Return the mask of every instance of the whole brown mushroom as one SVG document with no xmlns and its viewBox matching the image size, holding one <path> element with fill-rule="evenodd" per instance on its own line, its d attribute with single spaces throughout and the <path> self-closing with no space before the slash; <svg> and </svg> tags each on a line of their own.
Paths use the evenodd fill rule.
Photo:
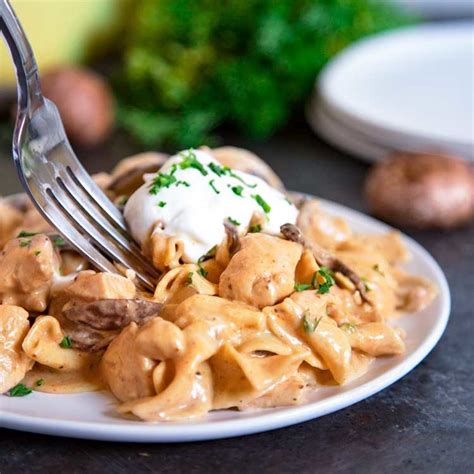
<svg viewBox="0 0 474 474">
<path fill-rule="evenodd" d="M 48 72 L 42 77 L 41 84 L 44 95 L 55 103 L 59 110 L 67 136 L 72 143 L 84 147 L 93 147 L 104 141 L 108 136 L 114 124 L 114 103 L 112 93 L 107 83 L 101 76 L 87 69 L 75 67 L 62 67 Z"/>
<path fill-rule="evenodd" d="M 371 212 L 386 221 L 398 226 L 422 229 L 433 228 L 452 228 L 474 221 L 474 171 L 465 161 L 458 158 L 443 155 L 399 152 L 373 167 L 365 181 L 365 195 Z"/>
</svg>

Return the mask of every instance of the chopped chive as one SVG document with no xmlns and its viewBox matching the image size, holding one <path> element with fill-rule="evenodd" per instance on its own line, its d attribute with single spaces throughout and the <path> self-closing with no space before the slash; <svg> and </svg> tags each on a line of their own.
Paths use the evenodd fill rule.
<svg viewBox="0 0 474 474">
<path fill-rule="evenodd" d="M 351 323 L 344 323 L 339 327 L 350 334 L 356 331 L 357 329 L 355 325 Z"/>
<path fill-rule="evenodd" d="M 31 237 L 39 234 L 37 233 L 39 232 L 30 232 L 22 230 L 22 232 L 21 230 L 17 236 L 17 238 Z"/>
<path fill-rule="evenodd" d="M 204 268 L 201 266 L 199 266 L 198 273 L 199 274 L 204 277 L 206 277 L 208 275 L 208 271 Z"/>
<path fill-rule="evenodd" d="M 52 237 L 53 244 L 58 247 L 61 247 L 65 245 L 66 243 L 64 239 L 60 236 L 56 236 L 58 235 Z"/>
<path fill-rule="evenodd" d="M 210 186 L 216 194 L 220 194 L 220 191 L 216 189 L 215 185 L 214 184 L 214 179 L 213 179 L 209 181 L 209 184 Z"/>
<path fill-rule="evenodd" d="M 186 187 L 190 187 L 190 184 L 186 181 L 181 180 L 176 182 L 176 186 L 182 185 Z"/>
<path fill-rule="evenodd" d="M 229 222 L 235 226 L 239 226 L 241 225 L 240 222 L 230 217 L 227 218 Z"/>
<path fill-rule="evenodd" d="M 375 264 L 372 268 L 380 274 L 380 275 L 385 276 L 384 272 L 382 271 L 381 270 L 379 264 Z"/>
<path fill-rule="evenodd" d="M 187 276 L 186 285 L 187 286 L 191 286 L 193 283 L 193 272 L 189 272 Z"/>
<path fill-rule="evenodd" d="M 226 167 L 227 168 L 224 168 L 227 172 L 228 175 L 238 180 L 246 186 L 253 189 L 254 188 L 258 185 L 256 184 L 252 184 L 254 185 L 249 184 L 246 182 L 239 176 L 233 172 L 230 168 Z"/>
<path fill-rule="evenodd" d="M 319 319 L 316 319 L 312 322 L 308 319 L 307 314 L 304 314 L 303 319 L 303 328 L 306 333 L 314 333 L 322 319 L 322 315 Z"/>
<path fill-rule="evenodd" d="M 257 194 L 258 195 L 252 195 L 252 196 L 259 205 L 263 209 L 265 213 L 269 213 L 271 210 L 271 208 L 261 196 Z"/>
<path fill-rule="evenodd" d="M 39 250 L 35 251 L 34 254 L 35 256 L 39 256 L 41 253 L 41 251 Z"/>
<path fill-rule="evenodd" d="M 153 179 L 149 189 L 149 194 L 156 195 L 163 188 L 168 188 L 177 181 L 176 177 L 172 174 L 167 174 L 160 172 Z"/>
<path fill-rule="evenodd" d="M 20 247 L 28 247 L 30 246 L 32 241 L 30 240 L 32 239 L 29 239 L 25 240 L 20 240 L 20 244 L 19 242 Z"/>
<path fill-rule="evenodd" d="M 68 349 L 72 347 L 72 341 L 70 337 L 71 336 L 64 336 L 60 343 L 59 342 L 60 347 L 67 349 Z"/>
<path fill-rule="evenodd" d="M 203 176 L 207 176 L 208 174 L 201 162 L 200 163 L 192 149 L 188 150 L 187 149 L 188 156 L 183 159 L 179 165 L 180 169 L 184 169 L 193 168 L 199 171 Z M 181 152 L 184 153 L 186 152 Z"/>
<path fill-rule="evenodd" d="M 231 187 L 232 191 L 238 196 L 242 197 L 243 187 L 239 185 L 240 186 L 235 186 Z"/>
<path fill-rule="evenodd" d="M 42 379 L 38 379 L 35 383 L 36 386 L 40 386 L 44 384 L 44 379 L 40 378 Z"/>
<path fill-rule="evenodd" d="M 321 266 L 319 270 L 318 270 L 313 277 L 313 286 L 317 287 L 317 294 L 324 294 L 328 293 L 330 289 L 335 283 L 332 273 L 327 267 Z M 325 280 L 323 284 L 317 282 L 317 274 L 321 276 Z"/>
<path fill-rule="evenodd" d="M 226 173 L 226 172 L 225 168 L 213 162 L 212 162 L 208 164 L 208 166 L 211 170 L 213 172 L 218 176 L 220 177 L 225 175 Z"/>
<path fill-rule="evenodd" d="M 129 199 L 129 196 L 122 196 L 119 200 L 117 204 L 120 206 L 125 206 Z"/>
<path fill-rule="evenodd" d="M 249 228 L 249 232 L 252 233 L 256 233 L 261 232 L 262 228 L 261 224 L 252 224 Z"/>
<path fill-rule="evenodd" d="M 158 204 L 159 207 L 161 208 L 165 207 L 167 203 L 163 201 L 160 201 Z"/>
<path fill-rule="evenodd" d="M 9 390 L 8 394 L 12 397 L 22 397 L 28 395 L 32 393 L 32 389 L 28 387 L 21 383 L 19 383 Z"/>
<path fill-rule="evenodd" d="M 370 292 L 372 289 L 370 286 L 368 281 L 366 277 L 361 277 L 362 283 L 363 281 L 364 287 L 366 292 Z"/>
<path fill-rule="evenodd" d="M 311 289 L 314 287 L 310 284 L 295 284 L 294 287 L 295 291 L 300 292 Z"/>
<path fill-rule="evenodd" d="M 198 259 L 198 263 L 201 263 L 207 260 L 214 258 L 217 252 L 217 245 L 214 246 Z"/>
</svg>

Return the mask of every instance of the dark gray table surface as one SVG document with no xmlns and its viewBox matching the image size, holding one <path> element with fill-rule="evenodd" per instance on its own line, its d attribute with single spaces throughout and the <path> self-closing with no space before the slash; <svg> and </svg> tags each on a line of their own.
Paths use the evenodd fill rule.
<svg viewBox="0 0 474 474">
<path fill-rule="evenodd" d="M 407 232 L 431 252 L 446 273 L 452 293 L 453 305 L 449 325 L 439 344 L 419 366 L 399 382 L 370 398 L 348 408 L 315 420 L 284 429 L 250 436 L 205 442 L 167 445 L 112 443 L 51 437 L 0 429 L 0 473 L 41 472 L 93 473 L 98 472 L 142 472 L 179 473 L 224 472 L 228 473 L 265 472 L 349 472 L 374 473 L 397 472 L 463 473 L 474 472 L 474 401 L 473 354 L 474 231 L 472 227 L 450 232 Z M 289 188 L 315 194 L 364 211 L 361 189 L 368 165 L 342 154 L 319 140 L 302 124 L 261 144 L 228 136 L 226 142 L 249 147 L 267 160 L 283 178 Z M 79 152 L 86 167 L 93 172 L 109 168 L 134 149 L 123 137 L 117 136 L 106 146 L 93 152 Z M 9 159 L 8 144 L 2 143 L 0 159 L 0 195 L 18 191 L 20 187 Z"/>
</svg>

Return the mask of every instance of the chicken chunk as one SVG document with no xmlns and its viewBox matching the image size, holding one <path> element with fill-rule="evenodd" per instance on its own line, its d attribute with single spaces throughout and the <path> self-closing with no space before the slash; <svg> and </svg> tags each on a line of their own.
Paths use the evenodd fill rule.
<svg viewBox="0 0 474 474">
<path fill-rule="evenodd" d="M 26 373 L 32 366 L 34 362 L 22 351 L 22 342 L 28 332 L 30 326 L 28 320 L 28 312 L 18 306 L 4 305 L 0 305 L 0 393 L 3 393 L 18 384 L 24 377 Z"/>
<path fill-rule="evenodd" d="M 59 260 L 51 241 L 46 235 L 36 235 L 29 237 L 19 238 L 9 241 L 0 255 L 0 303 L 20 306 L 31 312 L 44 312 L 47 307 L 54 274 L 59 267 Z"/>
<path fill-rule="evenodd" d="M 15 237 L 16 230 L 21 223 L 23 219 L 23 214 L 18 210 L 6 203 L 0 201 L 0 249 L 11 239 Z"/>
<path fill-rule="evenodd" d="M 107 346 L 119 332 L 118 330 L 102 330 L 93 328 L 81 322 L 67 318 L 68 310 L 76 313 L 79 308 L 85 304 L 105 300 L 133 300 L 136 295 L 136 289 L 133 282 L 122 276 L 110 273 L 97 273 L 93 271 L 83 271 L 78 274 L 72 283 L 64 287 L 54 296 L 49 309 L 50 314 L 58 319 L 65 333 L 71 337 L 74 347 L 82 350 L 97 351 Z"/>
<path fill-rule="evenodd" d="M 136 289 L 132 281 L 120 275 L 109 273 L 97 273 L 93 271 L 84 271 L 79 273 L 72 284 L 64 290 L 70 300 L 79 300 L 82 302 L 88 302 L 106 299 L 132 299 L 135 297 Z"/>
<path fill-rule="evenodd" d="M 302 253 L 302 245 L 260 233 L 246 235 L 241 242 L 241 249 L 232 258 L 220 278 L 219 285 L 219 295 L 228 299 L 241 301 L 260 308 L 276 304 L 294 291 L 295 277 L 295 270 Z"/>
</svg>

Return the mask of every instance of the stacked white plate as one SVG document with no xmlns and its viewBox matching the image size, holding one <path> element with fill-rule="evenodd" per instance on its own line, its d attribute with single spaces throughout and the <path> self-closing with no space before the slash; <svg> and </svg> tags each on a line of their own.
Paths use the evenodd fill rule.
<svg viewBox="0 0 474 474">
<path fill-rule="evenodd" d="M 474 160 L 474 22 L 452 22 L 420 25 L 404 28 L 374 36 L 356 43 L 343 51 L 328 65 L 319 77 L 314 96 L 308 107 L 308 119 L 314 130 L 330 143 L 352 154 L 371 161 L 384 159 L 388 154 L 396 150 L 443 153 L 460 156 L 468 160 Z"/>
</svg>

